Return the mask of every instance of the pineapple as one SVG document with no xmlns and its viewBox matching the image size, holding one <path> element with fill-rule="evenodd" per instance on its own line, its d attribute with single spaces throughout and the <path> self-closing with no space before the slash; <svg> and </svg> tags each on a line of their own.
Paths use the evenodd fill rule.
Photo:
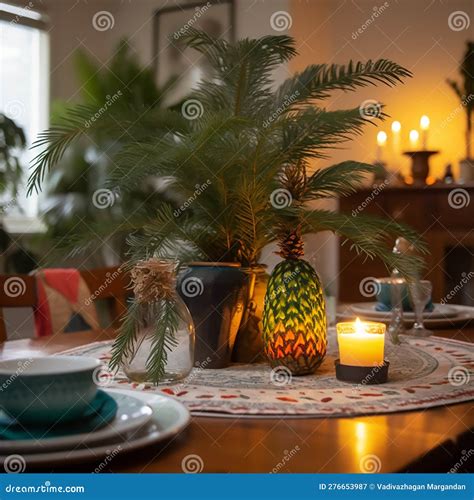
<svg viewBox="0 0 474 500">
<path fill-rule="evenodd" d="M 279 254 L 285 259 L 276 266 L 270 278 L 266 293 L 263 320 L 263 333 L 265 353 L 273 367 L 282 365 L 289 369 L 293 375 L 302 375 L 314 372 L 321 363 L 326 353 L 327 344 L 325 303 L 321 283 L 317 274 L 310 264 L 301 258 L 303 254 L 303 243 L 300 235 L 297 230 L 279 244 L 281 249 Z"/>
</svg>

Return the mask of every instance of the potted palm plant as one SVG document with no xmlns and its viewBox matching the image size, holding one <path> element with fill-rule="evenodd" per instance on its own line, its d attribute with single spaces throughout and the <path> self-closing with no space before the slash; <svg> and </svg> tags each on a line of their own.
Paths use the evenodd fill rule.
<svg viewBox="0 0 474 500">
<path fill-rule="evenodd" d="M 472 155 L 472 133 L 473 129 L 472 122 L 472 118 L 474 111 L 474 42 L 468 41 L 466 47 L 466 51 L 460 66 L 460 71 L 462 84 L 448 78 L 447 82 L 454 91 L 460 100 L 465 112 L 466 122 L 465 138 L 466 154 L 465 158 L 460 161 L 460 177 L 463 182 L 474 181 L 474 159 Z"/>
<path fill-rule="evenodd" d="M 388 60 L 344 65 L 313 65 L 286 81 L 275 90 L 272 75 L 273 70 L 296 55 L 294 39 L 287 36 L 266 36 L 259 39 L 245 39 L 232 44 L 190 28 L 185 36 L 187 44 L 203 53 L 214 71 L 212 79 L 203 82 L 183 103 L 178 117 L 173 117 L 166 132 L 143 125 L 148 134 L 141 133 L 116 154 L 110 182 L 125 192 L 138 187 L 151 176 L 162 179 L 180 196 L 181 204 L 165 203 L 142 221 L 141 228 L 129 237 L 130 265 L 152 257 L 175 259 L 188 264 L 179 281 L 179 290 L 191 311 L 196 325 L 197 361 L 208 367 L 228 364 L 231 348 L 245 307 L 249 270 L 258 264 L 262 247 L 277 239 L 290 272 L 278 268 L 266 296 L 281 302 L 280 310 L 273 308 L 276 319 L 285 312 L 279 282 L 304 287 L 304 278 L 311 280 L 311 291 L 301 289 L 292 301 L 316 299 L 316 316 L 310 320 L 318 323 L 317 332 L 324 336 L 324 300 L 313 270 L 301 260 L 302 246 L 300 235 L 310 232 L 331 230 L 352 241 L 355 249 L 371 258 L 380 257 L 391 268 L 395 263 L 386 241 L 386 237 L 403 235 L 415 245 L 418 239 L 414 232 L 394 222 L 360 215 L 355 218 L 329 211 L 308 209 L 307 204 L 317 199 L 354 193 L 366 174 L 374 171 L 374 166 L 349 160 L 323 170 L 310 166 L 313 161 L 327 156 L 327 150 L 360 133 L 368 120 L 358 106 L 353 109 L 328 111 L 315 105 L 317 101 L 328 97 L 332 90 L 350 90 L 381 82 L 391 86 L 410 74 L 407 70 Z M 54 144 L 36 166 L 36 176 L 54 165 Z M 395 265 L 408 274 L 417 263 L 411 258 L 402 259 Z M 127 321 L 127 338 L 133 340 L 133 321 Z M 125 343 L 115 351 L 114 361 L 119 364 Z M 157 350 L 149 355 L 151 363 L 161 355 Z M 270 326 L 272 313 L 266 311 L 266 324 Z M 211 361 L 206 363 L 205 353 L 211 353 Z"/>
</svg>

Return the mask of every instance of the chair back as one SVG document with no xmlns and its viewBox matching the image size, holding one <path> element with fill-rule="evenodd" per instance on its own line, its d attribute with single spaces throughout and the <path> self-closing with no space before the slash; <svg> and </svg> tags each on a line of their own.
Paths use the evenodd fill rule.
<svg viewBox="0 0 474 500">
<path fill-rule="evenodd" d="M 131 294 L 127 289 L 129 282 L 128 274 L 117 267 L 112 267 L 79 271 L 90 291 L 92 302 L 104 299 L 110 303 L 110 308 L 113 328 L 119 328 L 120 319 L 127 309 L 127 297 Z M 3 308 L 29 307 L 34 308 L 37 303 L 37 294 L 36 279 L 34 275 L 16 274 L 0 275 L 0 342 L 7 340 L 7 335 L 3 312 Z"/>
</svg>

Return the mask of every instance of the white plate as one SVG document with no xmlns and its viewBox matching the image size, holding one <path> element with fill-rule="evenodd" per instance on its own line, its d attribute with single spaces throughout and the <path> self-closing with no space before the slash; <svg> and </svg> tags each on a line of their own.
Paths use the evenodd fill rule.
<svg viewBox="0 0 474 500">
<path fill-rule="evenodd" d="M 53 451 L 48 453 L 21 454 L 24 463 L 26 472 L 31 467 L 65 465 L 90 461 L 99 461 L 107 457 L 114 457 L 120 454 L 132 451 L 167 439 L 177 434 L 189 424 L 190 416 L 189 412 L 183 404 L 167 396 L 135 391 L 113 389 L 106 391 L 112 394 L 122 394 L 138 398 L 152 408 L 153 413 L 151 422 L 143 427 L 127 433 L 120 439 L 70 450 Z M 1 463 L 6 466 L 7 456 L 3 455 L 0 459 Z"/>
<path fill-rule="evenodd" d="M 457 305 L 449 305 L 456 310 L 456 316 L 443 318 L 424 318 L 423 322 L 426 327 L 437 328 L 448 328 L 474 320 L 474 307 Z M 390 313 L 386 313 L 382 316 L 369 313 L 365 314 L 356 313 L 349 304 L 338 308 L 337 317 L 338 320 L 352 320 L 358 315 L 363 319 L 367 320 L 380 321 L 385 323 L 389 323 L 391 319 Z M 404 321 L 407 325 L 411 325 L 413 323 L 413 319 L 407 318 L 404 312 Z"/>
<path fill-rule="evenodd" d="M 100 428 L 93 432 L 34 440 L 0 441 L 0 454 L 7 453 L 11 451 L 32 453 L 47 452 L 58 449 L 71 449 L 79 445 L 95 443 L 109 439 L 119 438 L 123 436 L 128 432 L 141 427 L 148 423 L 152 418 L 152 409 L 134 394 L 128 395 L 118 393 L 113 395 L 118 405 L 116 417 L 108 424 Z"/>
<path fill-rule="evenodd" d="M 451 305 L 440 304 L 435 303 L 433 311 L 424 311 L 423 317 L 427 319 L 433 319 L 455 317 L 458 313 L 455 307 Z M 358 314 L 369 314 L 375 317 L 385 317 L 391 315 L 391 311 L 378 311 L 375 309 L 377 302 L 362 302 L 349 305 L 353 311 Z M 404 311 L 404 318 L 414 321 L 415 316 L 413 311 Z"/>
</svg>

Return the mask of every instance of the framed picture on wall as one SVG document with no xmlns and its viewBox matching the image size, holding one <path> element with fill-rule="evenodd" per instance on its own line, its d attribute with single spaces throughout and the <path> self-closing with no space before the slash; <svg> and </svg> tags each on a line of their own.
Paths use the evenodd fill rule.
<svg viewBox="0 0 474 500">
<path fill-rule="evenodd" d="M 203 56 L 196 51 L 186 47 L 183 40 L 183 36 L 190 27 L 205 31 L 210 35 L 230 41 L 235 41 L 235 19 L 234 0 L 210 0 L 208 1 L 189 2 L 157 10 L 154 17 L 154 29 L 153 52 L 157 82 L 162 87 L 173 77 L 177 79 L 169 98 L 170 102 L 176 102 L 183 98 L 197 83 L 209 73 L 209 69 Z"/>
</svg>

